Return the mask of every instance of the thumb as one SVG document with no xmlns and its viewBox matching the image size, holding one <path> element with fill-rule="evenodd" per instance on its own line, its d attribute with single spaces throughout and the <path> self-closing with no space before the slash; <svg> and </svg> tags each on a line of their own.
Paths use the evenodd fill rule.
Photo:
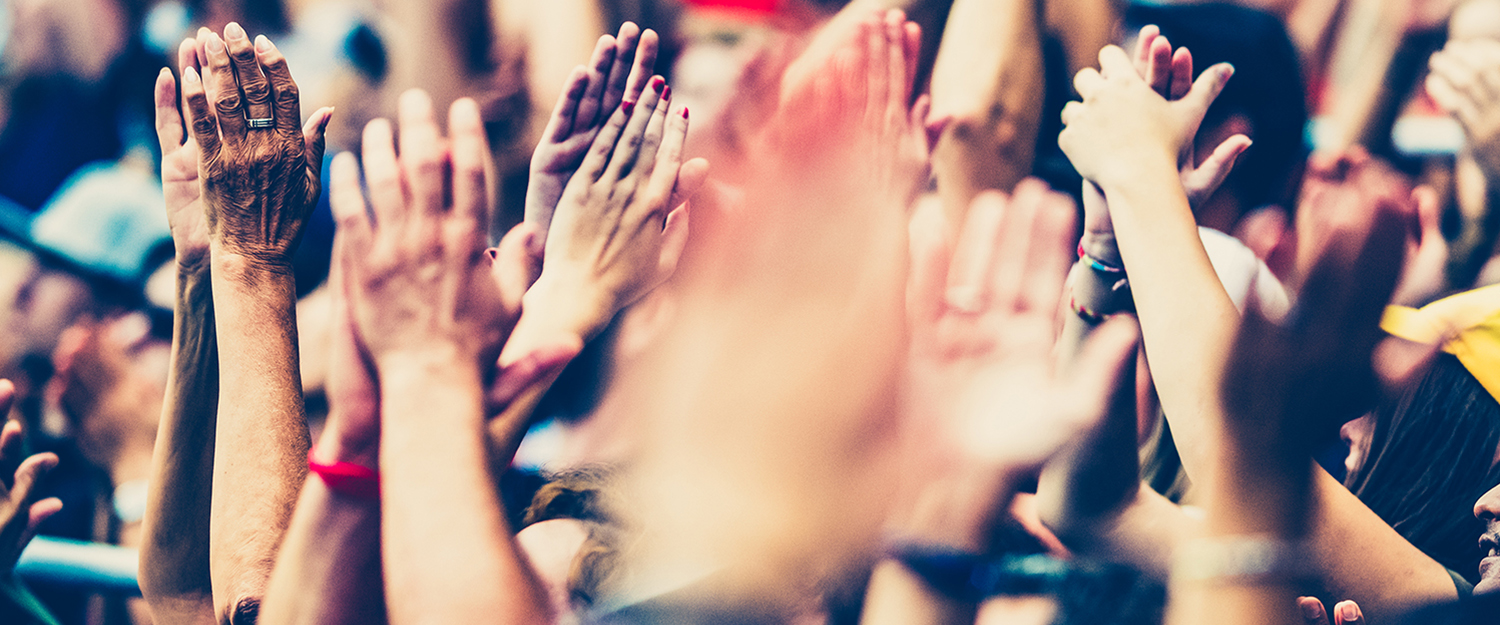
<svg viewBox="0 0 1500 625">
<path fill-rule="evenodd" d="M 303 136 L 305 144 L 305 154 L 308 166 L 316 179 L 321 180 L 321 171 L 326 143 L 326 128 L 334 111 L 334 107 L 323 107 L 314 112 L 303 126 Z"/>
<path fill-rule="evenodd" d="M 669 210 L 680 207 L 697 193 L 707 180 L 709 169 L 709 162 L 705 159 L 700 157 L 689 160 L 679 167 L 677 178 L 668 205 Z"/>
<path fill-rule="evenodd" d="M 1233 66 L 1228 63 L 1219 63 L 1203 71 L 1187 93 L 1181 101 L 1199 113 L 1200 119 L 1224 88 L 1234 72 Z"/>
<path fill-rule="evenodd" d="M 1309 596 L 1304 596 L 1297 599 L 1298 606 L 1303 616 L 1305 625 L 1330 625 L 1325 607 L 1318 598 Z"/>
<path fill-rule="evenodd" d="M 1237 159 L 1253 142 L 1244 134 L 1236 134 L 1219 144 L 1204 162 L 1187 175 L 1184 184 L 1192 199 L 1199 202 L 1211 195 L 1223 182 L 1231 172 Z"/>
<path fill-rule="evenodd" d="M 487 251 L 491 261 L 490 273 L 499 291 L 506 315 L 512 319 L 519 315 L 525 293 L 540 275 L 542 256 L 534 253 L 534 242 L 539 238 L 540 226 L 531 222 L 522 222 L 510 230 L 501 240 L 498 246 Z"/>
<path fill-rule="evenodd" d="M 1338 625 L 1364 625 L 1362 612 L 1356 603 L 1351 600 L 1345 600 L 1337 604 L 1334 609 L 1335 613 L 1335 620 Z"/>
</svg>

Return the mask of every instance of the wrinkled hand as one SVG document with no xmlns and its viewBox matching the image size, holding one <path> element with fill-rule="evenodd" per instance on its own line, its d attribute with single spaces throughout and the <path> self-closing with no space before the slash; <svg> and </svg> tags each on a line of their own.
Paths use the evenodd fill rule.
<svg viewBox="0 0 1500 625">
<path fill-rule="evenodd" d="M 16 421 L 6 421 L 0 431 L 0 466 L 4 471 L 0 485 L 0 574 L 13 571 L 21 552 L 34 536 L 41 523 L 61 509 L 63 503 L 57 498 L 38 500 L 37 484 L 58 462 L 57 456 L 51 453 L 36 454 L 21 460 L 22 434 L 21 424 Z M 0 415 L 8 415 L 15 396 L 14 386 L 7 380 L 0 380 Z"/>
<path fill-rule="evenodd" d="M 253 44 L 240 26 L 230 22 L 223 37 L 204 28 L 198 32 L 198 57 L 206 73 L 200 78 L 196 66 L 183 67 L 183 90 L 193 136 L 200 150 L 199 173 L 202 180 L 208 230 L 215 251 L 237 256 L 257 265 L 276 268 L 288 267 L 306 218 L 319 196 L 324 134 L 332 109 L 320 109 L 301 128 L 298 91 L 281 53 L 262 35 Z M 272 128 L 250 128 L 248 120 L 274 118 Z"/>
<path fill-rule="evenodd" d="M 920 421 L 948 431 L 969 457 L 1002 464 L 1037 467 L 1065 442 L 1103 416 L 1113 379 L 1133 349 L 1133 332 L 1121 329 L 1100 332 L 1069 377 L 1054 372 L 1052 353 L 1055 317 L 1067 270 L 1072 261 L 1073 203 L 1038 180 L 1023 180 L 1009 200 L 994 192 L 975 199 L 950 259 L 938 233 L 913 237 L 914 254 L 909 307 L 911 340 L 908 411 Z"/>
<path fill-rule="evenodd" d="M 158 77 L 155 88 L 155 125 L 162 151 L 161 174 L 169 224 L 172 234 L 178 266 L 190 270 L 205 268 L 209 252 L 209 237 L 202 199 L 202 188 L 199 173 L 201 154 L 196 138 L 184 130 L 192 125 L 191 119 L 184 125 L 183 111 L 189 110 L 185 97 L 179 106 L 176 80 L 169 69 L 164 68 Z M 200 72 L 197 39 L 185 39 L 178 49 L 178 66 Z"/>
<path fill-rule="evenodd" d="M 399 161 L 390 123 L 380 118 L 367 124 L 363 140 L 363 166 L 375 219 L 367 215 L 354 156 L 341 153 L 335 162 L 332 202 L 340 231 L 345 233 L 341 261 L 352 315 L 361 341 L 375 362 L 406 352 L 431 348 L 455 350 L 460 357 L 493 358 L 519 314 L 518 297 L 503 297 L 485 258 L 484 235 L 490 209 L 484 162 L 487 146 L 477 104 L 468 98 L 454 101 L 449 113 L 449 163 L 429 96 L 418 89 L 403 93 L 398 104 L 400 127 Z M 507 235 L 512 247 L 530 231 L 517 228 Z"/>
<path fill-rule="evenodd" d="M 598 42 L 587 67 L 579 66 L 570 74 L 532 157 L 526 199 L 525 220 L 538 226 L 541 233 L 540 243 L 545 240 L 555 210 L 567 184 L 582 162 L 587 151 L 616 108 L 624 101 L 638 101 L 651 78 L 658 51 L 658 35 L 652 30 L 641 31 L 634 23 L 625 22 L 615 38 L 605 34 Z"/>
<path fill-rule="evenodd" d="M 1464 128 L 1468 143 L 1468 148 L 1489 179 L 1494 180 L 1500 176 L 1500 42 L 1482 39 L 1450 42 L 1430 59 L 1430 69 L 1426 82 L 1426 90 L 1439 107 L 1455 117 Z"/>
<path fill-rule="evenodd" d="M 1205 113 L 1232 74 L 1232 66 L 1220 64 L 1206 70 L 1180 100 L 1169 101 L 1140 75 L 1125 52 L 1116 46 L 1106 46 L 1100 53 L 1101 70 L 1086 68 L 1078 73 L 1074 81 L 1075 90 L 1083 97 L 1083 102 L 1069 102 L 1062 111 L 1062 119 L 1066 127 L 1059 137 L 1059 145 L 1085 179 L 1102 185 L 1132 180 L 1142 161 L 1177 167 L 1183 160 L 1185 146 L 1190 146 Z"/>
<path fill-rule="evenodd" d="M 686 241 L 689 214 L 681 200 L 696 191 L 706 176 L 707 163 L 700 158 L 682 164 L 682 151 L 689 123 L 687 109 L 670 110 L 670 91 L 661 77 L 654 77 L 636 102 L 623 102 L 599 133 L 560 199 L 546 244 L 543 272 L 526 297 L 527 311 L 537 310 L 586 340 L 603 328 L 616 313 L 662 283 L 673 273 Z"/>
</svg>

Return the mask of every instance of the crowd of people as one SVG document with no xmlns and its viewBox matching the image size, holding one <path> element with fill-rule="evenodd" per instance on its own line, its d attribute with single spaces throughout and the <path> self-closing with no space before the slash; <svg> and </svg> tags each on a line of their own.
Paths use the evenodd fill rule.
<svg viewBox="0 0 1500 625">
<path fill-rule="evenodd" d="M 1114 0 L 431 0 L 11 0 L 0 42 L 0 448 L 0 622 L 53 625 L 232 623 L 1266 623 L 1317 625 L 1500 623 L 1500 0 L 1240 0 L 1235 3 L 1127 3 Z M 16 562 L 37 535 L 119 545 L 138 555 L 138 595 L 21 577 Z"/>
</svg>

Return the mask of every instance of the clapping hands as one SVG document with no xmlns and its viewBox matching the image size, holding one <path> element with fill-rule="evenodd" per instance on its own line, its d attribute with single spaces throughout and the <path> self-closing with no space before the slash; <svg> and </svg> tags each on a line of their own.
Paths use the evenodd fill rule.
<svg viewBox="0 0 1500 625">
<path fill-rule="evenodd" d="M 1193 139 L 1205 113 L 1234 71 L 1227 63 L 1206 69 L 1179 100 L 1170 101 L 1164 96 L 1172 94 L 1173 80 L 1162 80 L 1162 74 L 1176 75 L 1180 69 L 1170 72 L 1148 71 L 1154 85 L 1141 76 L 1130 57 L 1118 46 L 1106 46 L 1100 53 L 1101 70 L 1086 68 L 1077 74 L 1073 85 L 1084 101 L 1067 103 L 1061 116 L 1066 127 L 1059 137 L 1059 145 L 1083 177 L 1101 185 L 1130 182 L 1142 164 L 1168 166 L 1176 170 L 1190 153 Z M 1155 65 L 1161 46 L 1153 43 L 1152 62 L 1147 65 Z M 1186 65 L 1190 76 L 1190 57 L 1185 61 L 1172 63 Z M 1166 95 L 1155 89 L 1165 85 Z"/>
<path fill-rule="evenodd" d="M 533 153 L 526 199 L 526 220 L 538 226 L 544 241 L 558 203 L 566 186 L 601 130 L 622 102 L 639 100 L 651 77 L 658 50 L 658 35 L 649 28 L 643 32 L 633 23 L 626 22 L 615 37 L 607 35 L 600 38 L 587 66 L 579 66 L 569 75 L 540 142 Z"/>
</svg>

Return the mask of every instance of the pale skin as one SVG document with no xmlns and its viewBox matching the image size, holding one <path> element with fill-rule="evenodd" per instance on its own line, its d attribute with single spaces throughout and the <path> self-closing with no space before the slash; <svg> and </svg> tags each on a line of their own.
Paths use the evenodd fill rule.
<svg viewBox="0 0 1500 625">
<path fill-rule="evenodd" d="M 304 470 L 307 442 L 297 361 L 291 255 L 312 202 L 317 198 L 323 131 L 332 109 L 319 110 L 302 126 L 296 86 L 278 49 L 263 37 L 254 41 L 235 23 L 221 36 L 206 29 L 180 47 L 183 105 L 180 110 L 171 95 L 177 82 L 165 71 L 157 82 L 158 133 L 164 148 L 164 182 L 179 267 L 179 292 L 171 379 L 152 476 L 155 495 L 149 503 L 142 558 L 155 564 L 141 582 L 156 619 L 162 622 L 241 622 L 255 615 Z M 250 129 L 246 119 L 271 117 L 273 128 Z M 212 441 L 234 443 L 213 446 L 212 457 L 200 451 Z M 217 376 L 213 375 L 216 348 L 222 348 Z M 222 410 L 214 412 L 215 381 Z"/>
<path fill-rule="evenodd" d="M 905 473 L 913 478 L 893 520 L 892 534 L 904 539 L 984 554 L 991 548 L 988 539 L 997 511 L 1007 510 L 1017 482 L 1102 415 L 1135 350 L 1137 334 L 1130 322 L 1114 323 L 1089 342 L 1074 369 L 1064 372 L 1052 367 L 1050 330 L 1070 251 L 1073 228 L 1073 204 L 1033 179 L 1021 183 L 1012 198 L 989 192 L 977 198 L 950 256 L 938 227 L 913 238 L 912 290 L 908 306 L 913 337 L 908 363 L 907 450 L 920 459 Z M 862 621 L 866 623 L 972 623 L 978 607 L 947 597 L 895 561 L 878 564 L 871 582 Z"/>
<path fill-rule="evenodd" d="M 1242 453 L 1242 441 L 1220 435 L 1226 416 L 1217 396 L 1220 354 L 1227 353 L 1239 318 L 1214 274 L 1196 234 L 1187 199 L 1175 172 L 1176 149 L 1195 129 L 1205 109 L 1227 78 L 1227 71 L 1206 70 L 1182 100 L 1167 102 L 1136 74 L 1126 53 L 1110 46 L 1100 54 L 1102 71 L 1084 70 L 1074 82 L 1085 99 L 1064 109 L 1065 130 L 1059 142 L 1082 174 L 1104 190 L 1124 264 L 1128 266 L 1145 344 L 1162 400 L 1189 474 L 1213 478 L 1216 458 Z M 1329 589 L 1372 610 L 1393 611 L 1422 602 L 1451 598 L 1456 591 L 1443 569 L 1404 540 L 1326 473 L 1312 471 L 1307 535 Z M 1409 580 L 1402 584 L 1388 584 L 1389 579 Z M 1358 562 L 1348 554 L 1359 551 Z"/>
<path fill-rule="evenodd" d="M 375 220 L 367 214 L 351 158 L 340 158 L 337 217 L 346 236 L 341 254 L 354 330 L 371 361 L 379 389 L 379 461 L 382 483 L 380 536 L 387 610 L 391 623 L 456 622 L 501 618 L 518 624 L 544 621 L 552 617 L 547 594 L 509 532 L 489 475 L 490 455 L 485 425 L 487 400 L 519 393 L 526 379 L 488 392 L 481 382 L 519 315 L 519 293 L 507 292 L 516 279 L 495 280 L 484 259 L 484 228 L 489 207 L 483 158 L 487 151 L 477 105 L 471 100 L 459 99 L 449 111 L 448 153 L 444 153 L 430 98 L 416 90 L 403 95 L 400 105 L 400 159 L 389 122 L 375 120 L 365 131 L 363 167 Z M 525 274 L 522 239 L 535 235 L 519 229 L 500 247 L 508 265 Z M 444 160 L 452 169 L 451 196 L 444 193 Z M 531 381 L 544 370 L 532 362 Z"/>
</svg>

